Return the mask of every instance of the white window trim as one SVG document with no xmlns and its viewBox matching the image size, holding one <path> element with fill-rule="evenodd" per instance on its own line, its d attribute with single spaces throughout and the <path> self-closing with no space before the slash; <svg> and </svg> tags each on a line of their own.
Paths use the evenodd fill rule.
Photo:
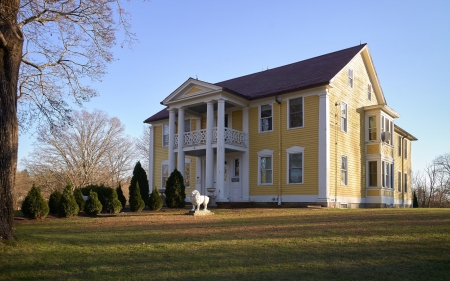
<svg viewBox="0 0 450 281">
<path fill-rule="evenodd" d="M 304 128 L 305 124 L 305 121 L 304 116 L 305 118 L 304 109 L 304 103 L 305 101 L 303 96 L 299 97 L 294 97 L 287 100 L 287 129 L 290 130 L 295 129 Z M 302 126 L 296 127 L 290 127 L 290 100 L 297 99 L 300 98 L 302 99 L 302 118 L 303 122 Z"/>
<path fill-rule="evenodd" d="M 162 147 L 168 147 L 169 145 L 170 139 L 169 142 L 168 141 L 167 145 L 165 145 L 164 140 L 164 127 L 166 124 L 168 128 L 169 126 L 169 124 L 167 123 L 163 123 L 161 127 L 162 127 Z M 169 133 L 168 135 L 170 138 L 170 133 Z M 169 132 L 170 132 L 170 129 L 169 127 Z"/>
<path fill-rule="evenodd" d="M 258 157 L 258 186 L 274 185 L 273 184 L 273 178 L 274 172 L 273 174 L 274 168 L 273 150 L 265 149 L 258 152 L 257 151 Z M 261 183 L 261 164 L 260 158 L 263 157 L 271 157 L 272 159 L 272 183 Z"/>
<path fill-rule="evenodd" d="M 379 179 L 378 168 L 378 161 L 376 160 L 368 160 L 366 166 L 367 167 L 366 172 L 367 170 L 366 177 L 366 186 L 369 187 L 377 187 L 379 183 L 378 184 Z M 374 186 L 370 185 L 370 162 L 374 162 L 376 163 L 375 167 L 377 168 L 376 171 L 376 173 L 377 185 Z"/>
<path fill-rule="evenodd" d="M 354 86 L 354 72 L 352 68 L 349 68 L 348 71 L 348 86 L 351 88 L 355 87 Z M 351 72 L 351 76 L 350 74 Z"/>
<path fill-rule="evenodd" d="M 403 138 L 401 136 L 397 136 L 398 144 L 397 152 L 398 156 L 398 157 L 402 157 L 403 151 Z"/>
<path fill-rule="evenodd" d="M 403 149 L 404 159 L 408 159 L 408 141 L 405 137 L 404 139 L 405 141 Z"/>
<path fill-rule="evenodd" d="M 264 133 L 273 132 L 274 124 L 274 110 L 273 103 L 269 103 L 271 102 L 267 103 L 261 104 L 258 106 L 258 132 L 260 133 Z M 272 120 L 272 129 L 267 131 L 262 131 L 261 120 L 261 107 L 265 105 L 269 105 L 271 106 L 272 116 L 271 114 Z"/>
<path fill-rule="evenodd" d="M 169 161 L 167 160 L 163 160 L 165 161 L 162 161 L 160 165 L 161 169 L 160 176 L 160 180 L 161 188 L 164 189 L 165 189 L 165 185 L 163 181 L 163 167 L 164 165 L 169 166 Z M 169 178 L 171 173 L 169 170 L 168 172 L 168 176 Z"/>
<path fill-rule="evenodd" d="M 340 174 L 342 177 L 342 159 L 345 158 L 346 160 L 346 173 L 345 184 L 342 184 L 342 179 L 341 182 L 341 186 L 348 186 L 348 157 L 345 155 L 341 155 L 341 162 L 340 160 L 341 166 L 341 170 L 340 168 L 341 172 Z"/>
<path fill-rule="evenodd" d="M 287 149 L 286 150 L 286 184 L 291 185 L 295 185 L 304 184 L 304 174 L 305 176 L 304 169 L 305 156 L 304 152 L 305 148 L 303 147 L 297 146 L 293 146 Z M 289 154 L 299 154 L 301 153 L 302 155 L 302 181 L 299 183 L 290 183 L 289 180 Z"/>
<path fill-rule="evenodd" d="M 402 173 L 399 169 L 397 172 L 397 178 L 398 177 L 396 185 L 397 185 L 397 192 L 399 192 L 399 193 L 403 192 L 403 182 Z M 400 190 L 398 190 L 398 184 L 400 183 Z M 400 176 L 399 178 L 398 176 L 399 174 Z M 399 181 L 400 179 L 400 182 Z"/>
<path fill-rule="evenodd" d="M 409 179 L 408 173 L 404 173 L 403 178 L 403 192 L 405 193 L 409 193 L 408 188 L 409 187 L 408 182 L 408 177 Z"/>
<path fill-rule="evenodd" d="M 340 123 L 341 131 L 347 133 L 348 133 L 349 129 L 348 122 L 348 104 L 344 102 L 341 101 L 340 112 L 340 121 L 341 121 Z M 343 130 L 342 125 L 342 105 L 345 104 L 346 108 L 345 116 L 346 130 Z"/>
<path fill-rule="evenodd" d="M 367 117 L 367 127 L 366 125 L 367 131 L 366 129 L 367 135 L 367 142 L 376 142 L 378 140 L 377 125 L 378 124 L 376 120 L 377 120 L 377 116 L 375 115 L 371 115 Z M 370 140 L 370 117 L 372 117 L 375 121 L 375 138 L 374 140 Z"/>
</svg>

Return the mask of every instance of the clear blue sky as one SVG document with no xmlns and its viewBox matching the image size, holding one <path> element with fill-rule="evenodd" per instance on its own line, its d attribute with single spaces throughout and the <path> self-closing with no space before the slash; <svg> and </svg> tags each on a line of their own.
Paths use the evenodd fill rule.
<svg viewBox="0 0 450 281">
<path fill-rule="evenodd" d="M 94 83 L 101 95 L 85 105 L 85 109 L 90 110 L 96 108 L 120 119 L 131 137 L 138 137 L 142 132 L 144 120 L 164 107 L 159 103 L 191 76 L 212 83 L 287 64 L 364 43 L 368 44 L 388 105 L 402 115 L 395 123 L 419 139 L 413 143 L 413 170 L 422 169 L 438 155 L 450 152 L 449 140 L 450 90 L 446 83 L 450 81 L 450 1 L 416 1 L 412 0 L 378 1 L 310 1 L 294 0 L 290 1 L 242 0 L 215 1 L 207 0 L 176 1 L 172 0 L 153 0 L 146 2 L 134 0 L 124 6 L 133 14 L 132 26 L 140 41 L 132 50 L 118 46 L 114 50 L 117 61 L 108 66 L 108 73 L 100 83 Z M 27 156 L 35 137 L 28 133 L 20 135 L 19 148 L 19 160 Z"/>
</svg>

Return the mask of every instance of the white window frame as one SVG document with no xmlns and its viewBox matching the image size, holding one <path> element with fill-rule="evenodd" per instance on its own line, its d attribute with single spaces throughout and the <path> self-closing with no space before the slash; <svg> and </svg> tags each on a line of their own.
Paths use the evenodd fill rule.
<svg viewBox="0 0 450 281">
<path fill-rule="evenodd" d="M 168 123 L 164 123 L 163 125 L 162 123 L 162 146 L 165 147 L 169 146 L 170 139 L 169 141 L 170 134 L 170 130 L 169 125 Z M 168 132 L 167 137 L 168 135 L 167 140 L 167 145 L 165 142 L 165 137 L 164 130 L 165 126 L 167 126 Z"/>
<path fill-rule="evenodd" d="M 348 86 L 351 88 L 353 88 L 354 84 L 354 72 L 352 68 L 349 68 L 348 71 Z"/>
<path fill-rule="evenodd" d="M 398 156 L 401 157 L 402 155 L 402 151 L 403 147 L 402 142 L 403 144 L 403 138 L 400 136 L 398 136 Z"/>
<path fill-rule="evenodd" d="M 258 111 L 258 131 L 259 133 L 263 133 L 272 132 L 273 130 L 274 117 L 273 113 L 273 103 L 265 103 L 267 104 L 262 104 L 258 106 L 259 110 Z M 266 105 L 270 105 L 271 107 L 271 115 L 270 117 L 266 117 L 262 118 L 261 115 L 262 110 L 261 110 L 263 105 L 264 106 Z M 266 119 L 271 118 L 271 129 L 269 130 L 263 131 L 262 128 L 262 119 Z"/>
<path fill-rule="evenodd" d="M 368 100 L 371 101 L 372 99 L 372 86 L 369 82 L 368 84 Z"/>
<path fill-rule="evenodd" d="M 387 188 L 394 188 L 393 183 L 394 185 L 393 178 L 393 164 L 389 162 L 385 161 L 382 161 L 382 187 Z"/>
<path fill-rule="evenodd" d="M 378 161 L 374 160 L 371 160 L 367 162 L 367 186 L 370 187 L 377 187 L 378 185 Z M 376 171 L 375 176 L 376 174 L 375 180 L 376 178 L 376 185 L 370 185 L 371 174 L 370 173 L 370 163 L 375 163 Z"/>
<path fill-rule="evenodd" d="M 165 183 L 163 179 L 164 179 L 163 172 L 163 166 L 167 166 L 168 173 L 167 178 L 170 176 L 171 172 L 169 170 L 169 161 L 167 160 L 163 160 L 165 161 L 161 162 L 161 173 L 160 178 L 161 188 L 164 189 L 165 189 Z"/>
<path fill-rule="evenodd" d="M 288 130 L 291 129 L 303 128 L 305 123 L 304 116 L 304 97 L 295 97 L 297 98 L 292 98 L 288 100 L 287 105 L 288 105 L 287 112 L 287 128 Z M 302 112 L 301 110 L 302 116 L 302 125 L 300 126 L 295 127 L 291 127 L 291 123 L 290 116 L 291 118 L 290 105 L 290 100 L 301 99 L 302 101 Z"/>
<path fill-rule="evenodd" d="M 341 131 L 344 132 L 348 133 L 348 104 L 344 102 L 341 102 L 341 106 L 340 109 L 341 109 L 340 113 L 341 127 Z M 345 115 L 344 117 L 343 111 L 344 111 L 343 107 L 345 106 Z M 346 128 L 343 128 L 343 121 L 344 123 L 344 127 Z"/>
<path fill-rule="evenodd" d="M 372 116 L 368 116 L 368 121 L 367 125 L 368 131 L 368 141 L 376 141 L 377 139 L 377 123 L 376 121 L 377 119 L 375 115 L 370 115 Z M 373 128 L 370 127 L 370 121 L 371 117 L 375 122 L 375 127 Z M 375 138 L 373 139 L 371 139 L 371 130 L 375 130 Z"/>
<path fill-rule="evenodd" d="M 305 156 L 304 152 L 305 148 L 303 147 L 297 146 L 293 146 L 287 149 L 286 150 L 286 184 L 290 185 L 294 185 L 303 184 L 304 182 L 304 164 Z M 302 171 L 301 175 L 302 177 L 302 181 L 298 183 L 290 183 L 289 172 L 289 155 L 292 154 L 301 154 L 302 156 L 302 168 L 301 166 Z"/>
<path fill-rule="evenodd" d="M 344 155 L 341 155 L 341 174 L 340 172 L 341 178 L 340 176 L 341 182 L 341 186 L 347 186 L 348 184 L 348 157 Z M 343 183 L 342 179 L 342 173 L 345 172 L 345 179 Z M 343 161 L 345 158 L 345 170 L 343 167 Z"/>
<path fill-rule="evenodd" d="M 269 185 L 273 185 L 273 175 L 274 167 L 273 150 L 265 149 L 263 150 L 262 150 L 257 153 L 258 155 L 258 185 L 261 186 Z M 271 157 L 272 159 L 272 182 L 270 183 L 261 183 L 261 158 L 263 158 L 264 157 Z"/>
<path fill-rule="evenodd" d="M 408 141 L 405 137 L 404 141 L 405 139 L 404 148 L 404 159 L 408 159 Z"/>
<path fill-rule="evenodd" d="M 400 171 L 398 171 L 397 176 L 398 177 L 397 182 L 397 190 L 398 192 L 402 192 L 403 187 L 402 184 L 402 172 Z"/>
<path fill-rule="evenodd" d="M 408 193 L 408 174 L 406 173 L 404 173 L 404 183 L 403 185 L 404 189 L 404 193 Z"/>
</svg>

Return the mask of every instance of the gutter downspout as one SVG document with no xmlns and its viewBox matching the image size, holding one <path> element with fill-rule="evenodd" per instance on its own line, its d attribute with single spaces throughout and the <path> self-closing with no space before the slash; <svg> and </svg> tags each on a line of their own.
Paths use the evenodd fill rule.
<svg viewBox="0 0 450 281">
<path fill-rule="evenodd" d="M 335 162 L 336 160 L 335 167 L 335 193 L 334 208 L 337 208 L 337 197 L 338 179 L 338 173 L 339 167 L 338 169 L 339 162 L 337 157 L 338 149 L 338 107 L 340 104 L 340 102 L 336 102 L 335 105 Z"/>
<path fill-rule="evenodd" d="M 279 141 L 278 142 L 278 154 L 279 158 L 278 165 L 278 170 L 279 174 L 278 179 L 278 205 L 281 205 L 281 145 L 282 140 L 281 133 L 281 102 L 278 96 L 279 95 L 276 95 L 275 100 L 278 103 L 279 107 L 279 111 L 278 118 L 279 122 L 278 131 L 279 131 L 278 136 Z"/>
<path fill-rule="evenodd" d="M 404 185 L 405 187 L 404 180 L 404 144 L 404 137 L 401 137 L 401 179 L 402 187 L 401 185 L 402 195 L 402 203 L 403 209 L 405 206 L 405 194 Z"/>
</svg>

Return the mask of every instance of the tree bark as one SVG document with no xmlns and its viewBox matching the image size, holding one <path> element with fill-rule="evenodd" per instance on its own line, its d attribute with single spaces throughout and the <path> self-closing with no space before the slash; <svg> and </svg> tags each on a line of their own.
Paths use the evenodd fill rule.
<svg viewBox="0 0 450 281">
<path fill-rule="evenodd" d="M 19 8 L 20 0 L 2 0 L 0 3 L 0 241 L 4 239 L 13 239 L 12 233 L 13 229 L 14 214 L 12 190 L 14 185 L 17 164 L 18 142 L 17 96 L 17 85 L 22 53 L 23 39 L 22 33 L 17 23 L 17 15 Z"/>
</svg>

